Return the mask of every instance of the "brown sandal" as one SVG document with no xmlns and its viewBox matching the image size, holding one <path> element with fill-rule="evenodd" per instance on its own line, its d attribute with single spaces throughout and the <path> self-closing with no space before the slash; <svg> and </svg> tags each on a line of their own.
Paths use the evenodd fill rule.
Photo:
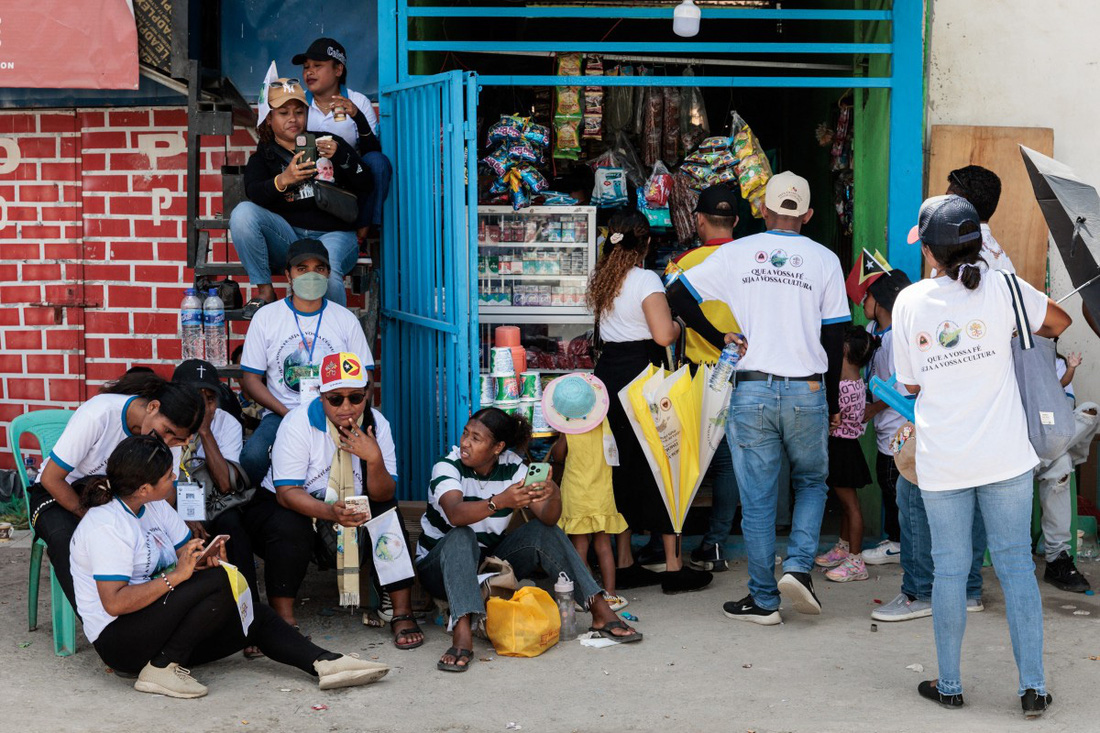
<svg viewBox="0 0 1100 733">
<path fill-rule="evenodd" d="M 412 614 L 407 614 L 395 616 L 390 620 L 391 631 L 395 623 L 405 621 L 411 621 L 414 626 L 394 632 L 394 646 L 400 650 L 410 650 L 422 646 L 424 642 L 424 635 L 415 618 Z M 407 643 L 403 641 L 405 637 L 413 634 L 421 634 L 421 639 L 417 641 Z"/>
</svg>

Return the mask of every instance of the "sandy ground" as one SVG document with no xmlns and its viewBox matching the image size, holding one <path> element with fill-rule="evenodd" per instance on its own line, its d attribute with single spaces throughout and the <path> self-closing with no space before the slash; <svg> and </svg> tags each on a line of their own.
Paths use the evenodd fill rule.
<svg viewBox="0 0 1100 733">
<path fill-rule="evenodd" d="M 0 685 L 6 701 L 3 723 L 8 730 L 305 731 L 654 731 L 662 730 L 754 732 L 789 731 L 1096 731 L 1100 714 L 1100 662 L 1089 658 L 1100 654 L 1100 603 L 1093 597 L 1062 593 L 1043 583 L 1047 677 L 1056 704 L 1041 721 L 1024 721 L 1016 695 L 1016 676 L 1000 590 L 991 569 L 986 568 L 986 613 L 969 614 L 963 668 L 966 708 L 946 711 L 918 697 L 916 683 L 936 675 L 931 619 L 870 627 L 875 600 L 888 601 L 899 591 L 900 566 L 873 567 L 870 581 L 839 584 L 816 581 L 825 612 L 815 617 L 784 611 L 784 625 L 766 628 L 725 619 L 720 604 L 745 595 L 746 571 L 740 561 L 702 592 L 668 598 L 655 588 L 627 592 L 644 642 L 598 650 L 564 642 L 536 659 L 503 658 L 479 641 L 472 670 L 462 675 L 438 673 L 434 663 L 449 644 L 441 627 L 426 625 L 427 643 L 417 651 L 397 652 L 383 630 L 363 628 L 359 616 L 334 609 L 334 576 L 321 573 L 307 581 L 299 621 L 321 646 L 381 660 L 394 668 L 382 682 L 366 688 L 321 692 L 312 678 L 267 660 L 245 660 L 240 655 L 193 671 L 210 689 L 209 697 L 188 702 L 140 694 L 106 668 L 82 635 L 76 655 L 61 659 L 52 653 L 47 577 L 43 576 L 38 631 L 26 631 L 27 542 L 22 538 L 0 546 Z M 1097 583 L 1100 567 L 1089 563 L 1082 569 Z M 924 673 L 906 669 L 911 664 L 923 664 Z"/>
</svg>

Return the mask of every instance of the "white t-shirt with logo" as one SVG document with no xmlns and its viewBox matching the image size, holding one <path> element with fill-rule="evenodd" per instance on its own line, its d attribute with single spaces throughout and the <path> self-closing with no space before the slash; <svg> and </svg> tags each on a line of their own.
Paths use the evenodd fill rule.
<svg viewBox="0 0 1100 733">
<path fill-rule="evenodd" d="M 332 112 L 323 112 L 319 107 L 312 94 L 307 91 L 307 100 L 310 104 L 308 114 L 307 129 L 314 132 L 326 132 L 341 137 L 354 149 L 358 145 L 359 133 L 355 120 L 350 115 L 346 115 L 343 121 L 336 121 Z M 374 135 L 378 136 L 378 122 L 373 105 L 365 95 L 341 86 L 340 93 L 354 104 L 365 117 Z"/>
<path fill-rule="evenodd" d="M 834 253 L 809 238 L 790 232 L 770 231 L 743 238 L 720 247 L 714 254 L 682 275 L 680 279 L 698 301 L 721 300 L 727 304 L 747 338 L 747 351 L 738 364 L 738 370 L 754 370 L 784 377 L 802 377 L 826 373 L 828 366 L 827 355 L 820 341 L 822 325 L 847 322 L 851 319 L 840 262 Z"/>
<path fill-rule="evenodd" d="M 619 293 L 613 301 L 611 307 L 601 315 L 599 323 L 600 337 L 607 342 L 627 342 L 653 339 L 642 308 L 642 302 L 649 296 L 655 293 L 664 293 L 664 288 L 660 276 L 649 270 L 638 267 L 634 267 L 627 273 Z"/>
<path fill-rule="evenodd" d="M 1002 275 L 984 275 L 978 288 L 972 291 L 946 277 L 918 281 L 899 294 L 893 310 L 893 351 L 899 383 L 920 386 L 915 408 L 917 434 L 916 469 L 921 490 L 940 491 L 974 487 L 1009 479 L 1033 469 L 1039 462 L 1029 440 L 1024 412 L 1015 376 L 1011 344 L 1016 322 L 1009 290 Z M 1033 329 L 1040 328 L 1046 315 L 1047 297 L 1020 279 L 1024 308 Z"/>
<path fill-rule="evenodd" d="M 71 484 L 86 476 L 105 475 L 108 459 L 116 447 L 127 437 L 133 435 L 125 419 L 127 409 L 137 396 L 122 394 L 98 394 L 82 404 L 73 414 L 43 465 L 53 461 L 67 471 L 66 481 Z M 181 453 L 181 447 L 171 448 L 174 470 L 177 474 Z"/>
<path fill-rule="evenodd" d="M 334 455 L 338 448 L 328 433 L 327 421 L 320 398 L 316 398 L 288 413 L 280 424 L 272 452 L 272 465 L 261 486 L 274 493 L 277 487 L 300 486 L 316 498 L 324 500 Z M 397 480 L 397 466 L 395 446 L 389 422 L 379 411 L 371 408 L 375 424 L 374 433 L 387 471 Z M 357 494 L 361 494 L 362 480 L 362 460 L 353 456 L 352 465 Z"/>
<path fill-rule="evenodd" d="M 156 501 L 144 504 L 136 515 L 117 497 L 106 504 L 90 509 L 81 520 L 71 540 L 71 570 L 78 613 L 82 619 L 84 632 L 90 642 L 94 642 L 105 627 L 117 618 L 105 611 L 95 581 L 124 581 L 131 585 L 138 585 L 149 581 L 152 577 L 173 567 L 177 561 L 176 550 L 191 539 L 191 533 L 175 510 L 166 501 Z"/>
<path fill-rule="evenodd" d="M 300 404 L 300 380 L 318 376 L 320 363 L 327 354 L 349 352 L 359 356 L 365 368 L 373 369 L 374 361 L 362 327 L 357 318 L 345 307 L 323 298 L 321 310 L 308 314 L 298 312 L 289 298 L 264 307 L 257 311 L 248 328 L 242 353 L 241 366 L 244 371 L 267 376 L 267 388 L 289 410 Z"/>
<path fill-rule="evenodd" d="M 874 352 L 867 370 L 868 377 L 874 376 L 886 382 L 894 375 L 893 342 L 893 327 L 881 332 L 877 331 L 875 322 L 869 322 L 866 331 L 881 338 L 881 344 Z M 876 444 L 879 452 L 890 455 L 890 443 L 897 430 L 907 422 L 905 418 L 894 409 L 888 407 L 874 416 L 873 423 L 876 435 Z M 894 388 L 901 396 L 910 397 L 908 391 L 902 383 L 896 382 Z"/>
</svg>

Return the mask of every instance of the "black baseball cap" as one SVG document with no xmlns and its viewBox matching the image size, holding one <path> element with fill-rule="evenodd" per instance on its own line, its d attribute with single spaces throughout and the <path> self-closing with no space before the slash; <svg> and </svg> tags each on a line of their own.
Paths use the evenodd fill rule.
<svg viewBox="0 0 1100 733">
<path fill-rule="evenodd" d="M 177 366 L 173 372 L 172 381 L 177 383 L 190 385 L 200 389 L 211 389 L 220 395 L 221 385 L 217 370 L 211 363 L 198 359 L 190 359 L 184 361 Z"/>
<path fill-rule="evenodd" d="M 911 284 L 911 280 L 903 270 L 895 269 L 875 278 L 868 287 L 868 291 L 874 298 L 886 311 L 891 312 L 897 296 L 904 288 Z"/>
<path fill-rule="evenodd" d="M 738 196 L 727 186 L 723 184 L 709 186 L 703 190 L 700 195 L 693 213 L 698 213 L 726 217 L 736 217 L 738 208 Z"/>
<path fill-rule="evenodd" d="M 292 267 L 304 261 L 311 259 L 318 259 L 322 261 L 327 265 L 330 265 L 329 254 L 323 243 L 319 240 L 310 238 L 304 238 L 296 241 L 289 246 L 287 257 L 287 268 Z"/>
<path fill-rule="evenodd" d="M 292 59 L 293 65 L 303 65 L 306 60 L 324 61 L 331 60 L 341 63 L 347 68 L 347 56 L 345 48 L 339 42 L 331 38 L 324 37 L 316 39 L 312 42 L 306 52 L 295 55 Z"/>
<path fill-rule="evenodd" d="M 955 246 L 981 238 L 980 221 L 977 211 L 971 203 L 960 196 L 951 194 L 932 197 L 922 203 L 919 213 L 918 224 L 911 229 L 908 238 L 910 245 L 919 242 L 930 247 L 942 247 Z M 960 228 L 968 223 L 973 225 L 973 231 L 960 235 Z"/>
</svg>

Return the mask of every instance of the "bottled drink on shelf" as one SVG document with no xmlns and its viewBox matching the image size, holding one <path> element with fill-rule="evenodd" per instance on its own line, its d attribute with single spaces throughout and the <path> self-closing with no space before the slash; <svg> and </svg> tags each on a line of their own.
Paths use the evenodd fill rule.
<svg viewBox="0 0 1100 733">
<path fill-rule="evenodd" d="M 204 359 L 203 329 L 203 302 L 199 297 L 195 288 L 187 288 L 181 305 L 180 326 L 180 334 L 182 346 L 182 359 Z"/>
<path fill-rule="evenodd" d="M 222 301 L 217 295 L 216 289 L 211 288 L 203 305 L 203 333 L 205 345 L 206 360 L 215 366 L 220 367 L 227 365 L 227 331 L 224 305 Z"/>
</svg>

